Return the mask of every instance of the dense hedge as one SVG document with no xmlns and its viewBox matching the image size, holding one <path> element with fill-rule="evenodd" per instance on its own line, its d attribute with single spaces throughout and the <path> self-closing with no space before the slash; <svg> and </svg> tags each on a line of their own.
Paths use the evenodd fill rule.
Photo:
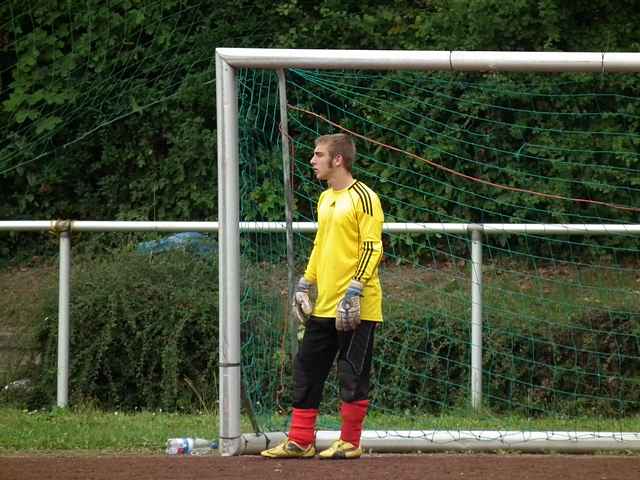
<svg viewBox="0 0 640 480">
<path fill-rule="evenodd" d="M 489 410 L 508 414 L 518 412 L 532 416 L 550 414 L 623 416 L 640 412 L 640 394 L 637 387 L 637 379 L 640 374 L 638 332 L 639 313 L 599 313 L 594 311 L 571 319 L 568 325 L 546 325 L 544 321 L 522 327 L 509 326 L 505 319 L 491 316 L 483 320 L 483 403 Z M 403 321 L 388 320 L 379 331 L 375 374 L 381 384 L 373 393 L 377 405 L 391 409 L 395 407 L 440 412 L 452 407 L 466 407 L 470 401 L 470 331 L 468 319 L 443 311 L 415 308 L 395 305 L 388 308 L 401 312 Z"/>
<path fill-rule="evenodd" d="M 72 287 L 70 362 L 70 401 L 76 404 L 88 401 L 112 408 L 156 408 L 173 409 L 202 407 L 198 395 L 210 407 L 215 403 L 217 378 L 218 311 L 217 286 L 217 263 L 211 259 L 205 259 L 181 251 L 149 256 L 128 251 L 101 259 L 75 262 Z M 38 379 L 39 393 L 55 392 L 57 344 L 57 300 L 52 294 L 41 322 L 38 335 L 43 353 L 42 374 Z"/>
<path fill-rule="evenodd" d="M 150 256 L 129 252 L 122 252 L 96 260 L 83 260 L 75 263 L 71 314 L 70 401 L 74 404 L 90 402 L 105 408 L 187 410 L 216 409 L 218 381 L 218 280 L 216 260 L 178 251 Z M 626 415 L 640 412 L 640 393 L 636 380 L 640 376 L 639 313 L 590 313 L 566 319 L 569 327 L 529 321 L 519 326 L 491 313 L 484 321 L 484 405 L 492 411 L 533 415 L 548 413 Z M 468 405 L 470 377 L 469 323 L 465 313 L 446 311 L 415 302 L 404 302 L 392 295 L 385 302 L 385 322 L 377 333 L 372 400 L 378 409 L 398 410 L 411 409 L 436 413 L 452 408 Z M 258 412 L 272 413 L 288 409 L 291 398 L 291 364 L 286 330 L 285 297 L 282 288 L 274 288 L 273 265 L 243 262 L 242 319 L 242 348 L 244 391 Z M 41 371 L 34 372 L 35 390 L 30 401 L 33 407 L 53 404 L 56 380 L 57 344 L 57 299 L 53 290 L 39 324 L 39 343 L 43 353 Z M 337 396 L 327 395 L 327 403 L 335 403 Z"/>
</svg>

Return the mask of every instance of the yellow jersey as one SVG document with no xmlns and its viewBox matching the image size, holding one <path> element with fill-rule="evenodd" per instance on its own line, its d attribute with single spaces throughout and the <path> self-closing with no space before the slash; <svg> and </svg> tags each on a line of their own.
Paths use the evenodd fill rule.
<svg viewBox="0 0 640 480">
<path fill-rule="evenodd" d="M 382 321 L 382 292 L 378 272 L 378 267 L 383 254 L 383 249 L 381 237 L 384 217 L 380 201 L 376 193 L 360 181 L 354 181 L 349 187 L 342 190 L 326 189 L 320 196 L 318 203 L 318 226 L 313 247 L 304 276 L 310 282 L 316 284 L 318 293 L 313 313 L 316 317 L 335 318 L 338 303 L 343 297 L 352 279 L 362 282 L 364 286 L 361 301 L 361 320 Z"/>
</svg>

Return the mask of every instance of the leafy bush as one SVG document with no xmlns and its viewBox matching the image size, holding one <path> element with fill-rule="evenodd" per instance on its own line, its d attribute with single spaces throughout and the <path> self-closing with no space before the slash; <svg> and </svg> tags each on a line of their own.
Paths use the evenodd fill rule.
<svg viewBox="0 0 640 480">
<path fill-rule="evenodd" d="M 638 340 L 640 312 L 607 312 L 594 310 L 569 319 L 570 328 L 565 325 L 545 326 L 543 322 L 518 332 L 509 331 L 494 319 L 485 331 L 485 370 L 488 374 L 486 391 L 494 399 L 489 400 L 497 409 L 512 410 L 524 409 L 529 413 L 542 414 L 549 409 L 571 415 L 616 415 L 637 414 L 640 409 L 640 392 L 637 387 L 637 379 L 640 374 L 640 347 Z"/>
<path fill-rule="evenodd" d="M 204 258 L 182 250 L 148 256 L 125 252 L 76 262 L 73 268 L 70 402 L 92 402 L 104 408 L 186 410 L 214 408 L 218 394 L 218 278 L 216 257 Z M 612 310 L 604 313 L 595 309 L 567 315 L 566 321 L 523 321 L 495 310 L 484 318 L 484 405 L 492 411 L 542 416 L 546 413 L 628 415 L 640 412 L 640 390 L 636 387 L 640 373 L 639 312 Z M 459 285 L 450 294 L 452 305 L 433 307 L 427 294 L 408 300 L 390 293 L 385 300 L 386 320 L 376 335 L 372 398 L 377 408 L 395 410 L 412 409 L 435 413 L 469 404 L 470 350 L 466 287 Z M 291 365 L 286 308 L 286 271 L 281 263 L 252 262 L 243 257 L 241 298 L 242 374 L 244 392 L 258 414 L 285 411 L 291 404 Z M 54 401 L 57 349 L 57 297 L 52 289 L 38 333 L 43 359 L 30 396 L 32 406 L 50 405 Z M 325 407 L 336 407 L 335 371 L 327 388 Z"/>
<path fill-rule="evenodd" d="M 570 325 L 546 325 L 543 321 L 520 328 L 511 325 L 503 318 L 492 317 L 484 319 L 483 348 L 483 389 L 485 406 L 495 412 L 513 413 L 520 411 L 527 415 L 538 415 L 553 412 L 580 415 L 594 414 L 616 416 L 634 414 L 640 412 L 640 391 L 637 387 L 637 379 L 640 375 L 640 347 L 637 340 L 640 312 L 602 312 L 592 311 L 570 319 Z M 389 306 L 402 321 L 387 321 L 378 332 L 375 376 L 381 380 L 380 388 L 374 391 L 377 406 L 393 409 L 414 409 L 433 412 L 468 404 L 470 379 L 470 332 L 468 320 L 446 311 L 422 309 L 404 304 Z"/>
<path fill-rule="evenodd" d="M 218 332 L 218 278 L 216 257 L 203 258 L 186 251 L 174 251 L 156 255 L 142 255 L 132 252 L 123 252 L 74 264 L 72 283 L 70 360 L 70 402 L 92 401 L 106 407 L 127 409 L 142 408 L 161 408 L 170 410 L 214 404 L 217 394 Z M 39 334 L 43 357 L 39 392 L 55 392 L 57 337 L 57 298 L 52 294 L 47 303 Z"/>
</svg>

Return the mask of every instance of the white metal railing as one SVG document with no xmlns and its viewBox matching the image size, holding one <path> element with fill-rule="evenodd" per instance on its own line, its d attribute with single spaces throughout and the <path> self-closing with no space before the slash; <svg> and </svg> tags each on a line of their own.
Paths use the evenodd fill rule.
<svg viewBox="0 0 640 480">
<path fill-rule="evenodd" d="M 635 235 L 640 234 L 640 224 L 553 224 L 473 223 L 403 223 L 385 222 L 383 229 L 384 233 L 469 233 L 473 231 L 479 231 L 486 234 L 536 234 L 559 235 L 620 235 L 624 234 Z M 218 232 L 219 224 L 213 221 L 86 221 L 60 220 L 33 221 L 14 220 L 10 221 L 0 221 L 0 231 L 43 231 L 60 232 L 64 231 L 87 232 L 184 232 L 188 231 L 209 232 Z M 242 222 L 237 223 L 241 232 L 285 232 L 287 222 Z M 314 222 L 292 222 L 293 229 L 300 233 L 314 233 L 318 225 Z"/>
</svg>

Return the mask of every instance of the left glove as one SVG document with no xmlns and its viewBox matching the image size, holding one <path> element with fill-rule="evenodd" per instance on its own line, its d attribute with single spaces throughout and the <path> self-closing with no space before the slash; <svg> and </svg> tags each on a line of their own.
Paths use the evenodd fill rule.
<svg viewBox="0 0 640 480">
<path fill-rule="evenodd" d="M 344 296 L 338 304 L 336 315 L 336 329 L 340 331 L 346 331 L 355 330 L 361 322 L 360 313 L 360 297 L 362 296 L 363 284 L 356 280 L 352 280 L 350 283 Z"/>
<path fill-rule="evenodd" d="M 295 288 L 292 307 L 295 316 L 301 325 L 306 325 L 309 316 L 314 309 L 309 297 L 309 291 L 312 284 L 302 276 L 299 280 Z"/>
</svg>

